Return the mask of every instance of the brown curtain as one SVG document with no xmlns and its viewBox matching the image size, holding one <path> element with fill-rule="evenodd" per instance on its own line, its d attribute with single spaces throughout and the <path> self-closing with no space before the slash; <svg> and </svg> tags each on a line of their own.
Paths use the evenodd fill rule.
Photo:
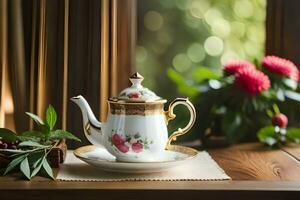
<svg viewBox="0 0 300 200">
<path fill-rule="evenodd" d="M 110 95 L 115 95 L 128 84 L 128 77 L 134 64 L 135 30 L 135 0 L 0 0 L 1 17 L 0 24 L 1 63 L 0 68 L 0 96 L 1 100 L 0 113 L 0 126 L 3 126 L 4 113 L 4 105 L 7 100 L 4 91 L 8 88 L 5 79 L 9 80 L 14 107 L 14 118 L 16 130 L 20 132 L 32 127 L 32 122 L 24 115 L 26 110 L 42 116 L 48 104 L 52 104 L 58 112 L 58 122 L 57 126 L 70 131 L 79 136 L 86 142 L 82 136 L 81 114 L 78 108 L 69 101 L 70 97 L 81 94 L 87 99 L 95 114 L 105 121 L 106 113 L 106 100 Z M 74 147 L 74 143 L 69 144 Z"/>
</svg>

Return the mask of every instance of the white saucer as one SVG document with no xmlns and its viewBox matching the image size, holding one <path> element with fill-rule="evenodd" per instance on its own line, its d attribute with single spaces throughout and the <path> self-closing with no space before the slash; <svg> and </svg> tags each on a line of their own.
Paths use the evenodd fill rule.
<svg viewBox="0 0 300 200">
<path fill-rule="evenodd" d="M 98 168 L 99 169 L 106 171 L 124 173 L 148 173 L 164 171 L 174 167 L 180 166 L 193 158 L 198 154 L 197 150 L 190 148 L 182 146 L 172 145 L 170 149 L 165 151 L 156 162 L 138 162 L 134 163 L 130 162 L 117 162 L 115 157 L 109 153 L 106 149 L 91 145 L 89 146 L 84 146 L 74 150 L 74 155 L 78 158 L 85 162 Z"/>
</svg>

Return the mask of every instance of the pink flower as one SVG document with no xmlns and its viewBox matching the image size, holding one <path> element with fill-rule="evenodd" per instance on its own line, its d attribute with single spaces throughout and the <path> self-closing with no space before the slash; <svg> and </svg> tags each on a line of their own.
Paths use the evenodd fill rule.
<svg viewBox="0 0 300 200">
<path fill-rule="evenodd" d="M 279 113 L 275 115 L 272 119 L 272 121 L 273 125 L 278 126 L 281 128 L 285 128 L 286 127 L 288 123 L 288 119 L 287 116 L 281 113 Z"/>
<path fill-rule="evenodd" d="M 129 151 L 129 147 L 127 145 L 123 144 L 118 144 L 116 145 L 115 145 L 117 149 L 123 153 L 127 153 Z"/>
<path fill-rule="evenodd" d="M 272 72 L 276 73 L 283 76 L 286 76 L 296 81 L 300 80 L 299 79 L 299 71 L 297 67 L 294 63 L 289 60 L 275 56 L 267 56 L 263 58 L 262 65 L 267 69 Z"/>
<path fill-rule="evenodd" d="M 249 94 L 253 96 L 257 95 L 260 92 L 266 90 L 270 88 L 270 81 L 268 77 L 262 72 L 252 68 L 243 68 L 245 69 L 240 69 L 236 75 L 235 84 L 240 88 Z"/>
<path fill-rule="evenodd" d="M 233 74 L 237 73 L 240 69 L 248 68 L 255 69 L 257 68 L 251 63 L 247 61 L 232 61 L 227 63 L 223 66 L 223 68 L 224 72 L 228 74 Z"/>
<path fill-rule="evenodd" d="M 143 149 L 143 144 L 138 142 L 134 143 L 132 145 L 132 150 L 136 153 L 138 153 L 142 151 Z"/>
<path fill-rule="evenodd" d="M 126 139 L 125 138 L 123 135 L 120 135 L 115 133 L 115 134 L 112 135 L 112 142 L 115 146 L 118 145 L 124 144 Z"/>
<path fill-rule="evenodd" d="M 130 98 L 139 98 L 140 97 L 140 93 L 136 92 L 132 92 L 127 96 Z"/>
</svg>

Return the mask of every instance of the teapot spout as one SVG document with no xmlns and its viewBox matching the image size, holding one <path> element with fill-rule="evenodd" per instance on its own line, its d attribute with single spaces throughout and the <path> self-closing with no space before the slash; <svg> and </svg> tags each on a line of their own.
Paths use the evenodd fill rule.
<svg viewBox="0 0 300 200">
<path fill-rule="evenodd" d="M 102 146 L 102 135 L 103 124 L 98 121 L 95 116 L 85 98 L 80 95 L 79 96 L 73 97 L 70 100 L 77 104 L 80 108 L 82 113 L 83 121 L 83 127 L 86 138 L 93 144 L 98 146 Z"/>
</svg>

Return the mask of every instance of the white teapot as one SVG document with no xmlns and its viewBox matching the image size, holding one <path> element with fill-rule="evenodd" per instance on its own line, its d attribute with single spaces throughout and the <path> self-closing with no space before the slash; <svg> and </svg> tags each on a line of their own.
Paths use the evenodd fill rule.
<svg viewBox="0 0 300 200">
<path fill-rule="evenodd" d="M 156 161 L 163 152 L 171 147 L 171 141 L 176 140 L 176 137 L 184 134 L 189 131 L 195 122 L 196 114 L 195 108 L 187 98 L 177 98 L 171 102 L 167 111 L 164 111 L 164 105 L 167 101 L 159 97 L 153 92 L 141 85 L 143 78 L 139 73 L 135 73 L 130 78 L 132 85 L 121 92 L 118 97 L 109 98 L 108 102 L 109 106 L 109 111 L 106 123 L 100 122 L 96 119 L 87 101 L 80 95 L 70 99 L 80 107 L 83 117 L 83 125 L 85 136 L 93 145 L 102 146 L 107 149 L 110 153 L 116 157 L 117 161 L 124 162 L 151 162 Z M 182 104 L 186 106 L 190 113 L 190 119 L 188 123 L 184 128 L 180 128 L 168 137 L 167 125 L 169 120 L 173 119 L 177 116 L 173 113 L 173 109 L 177 104 Z"/>
</svg>

